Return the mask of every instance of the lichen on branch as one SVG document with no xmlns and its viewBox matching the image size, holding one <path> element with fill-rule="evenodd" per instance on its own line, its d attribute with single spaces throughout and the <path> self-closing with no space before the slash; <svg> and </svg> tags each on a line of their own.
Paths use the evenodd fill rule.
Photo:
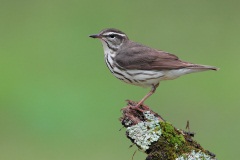
<svg viewBox="0 0 240 160">
<path fill-rule="evenodd" d="M 179 129 L 176 129 L 171 123 L 167 122 L 158 114 L 153 111 L 147 106 L 143 105 L 137 110 L 130 107 L 136 104 L 134 103 L 136 102 L 128 101 L 128 105 L 122 109 L 122 116 L 120 120 L 122 124 L 126 129 L 126 136 L 130 139 L 132 143 L 136 144 L 137 147 L 148 155 L 146 160 L 216 160 L 215 155 L 201 147 L 196 141 L 191 138 L 195 135 Z"/>
</svg>

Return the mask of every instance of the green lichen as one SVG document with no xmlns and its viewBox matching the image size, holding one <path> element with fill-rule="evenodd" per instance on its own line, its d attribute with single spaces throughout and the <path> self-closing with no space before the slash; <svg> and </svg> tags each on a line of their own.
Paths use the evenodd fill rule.
<svg viewBox="0 0 240 160">
<path fill-rule="evenodd" d="M 216 160 L 215 158 L 208 155 L 200 151 L 196 152 L 195 150 L 192 150 L 192 152 L 185 154 L 187 155 L 182 155 L 175 160 Z"/>
<path fill-rule="evenodd" d="M 152 143 L 158 141 L 161 135 L 161 129 L 159 121 L 160 120 L 148 111 L 146 112 L 144 112 L 144 116 L 146 119 L 146 121 L 139 122 L 138 124 L 132 126 L 127 128 L 126 132 L 128 137 L 130 137 L 134 142 L 141 150 L 146 151 Z"/>
</svg>

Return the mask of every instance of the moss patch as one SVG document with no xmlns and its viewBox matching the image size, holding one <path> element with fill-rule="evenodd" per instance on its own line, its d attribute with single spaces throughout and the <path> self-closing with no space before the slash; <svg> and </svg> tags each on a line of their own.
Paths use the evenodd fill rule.
<svg viewBox="0 0 240 160">
<path fill-rule="evenodd" d="M 179 146 L 180 146 L 185 143 L 185 139 L 183 135 L 178 133 L 178 131 L 177 133 L 175 129 L 170 123 L 166 122 L 160 122 L 161 127 L 162 131 L 162 135 L 167 141 L 168 142 L 173 145 L 178 147 Z"/>
<path fill-rule="evenodd" d="M 159 140 L 153 144 L 151 146 L 149 150 L 147 150 L 148 155 L 147 160 L 174 160 L 184 153 L 190 152 L 192 148 L 186 141 L 184 136 L 182 135 L 180 131 L 176 130 L 170 123 L 166 122 L 160 122 L 161 130 L 162 130 L 162 134 Z"/>
</svg>

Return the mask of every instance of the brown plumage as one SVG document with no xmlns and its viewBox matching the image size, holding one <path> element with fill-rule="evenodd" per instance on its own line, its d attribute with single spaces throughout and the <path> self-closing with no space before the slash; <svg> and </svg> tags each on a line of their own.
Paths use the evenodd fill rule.
<svg viewBox="0 0 240 160">
<path fill-rule="evenodd" d="M 127 41 L 128 44 L 123 46 L 116 55 L 115 60 L 120 66 L 126 69 L 148 70 L 159 70 L 159 71 L 185 68 L 204 69 L 217 70 L 217 68 L 212 66 L 200 65 L 182 61 L 175 55 L 162 51 L 150 48 L 146 46 L 136 43 L 137 42 Z"/>
</svg>

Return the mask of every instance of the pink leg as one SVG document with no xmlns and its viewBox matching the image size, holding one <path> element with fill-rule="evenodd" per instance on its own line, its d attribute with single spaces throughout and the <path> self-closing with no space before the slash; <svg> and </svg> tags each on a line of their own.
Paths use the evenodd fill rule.
<svg viewBox="0 0 240 160">
<path fill-rule="evenodd" d="M 138 107 L 141 106 L 144 102 L 144 101 L 152 95 L 156 90 L 159 85 L 159 83 L 155 85 L 152 85 L 152 89 L 151 90 L 148 94 L 143 97 L 143 99 L 141 99 L 141 100 L 137 105 L 132 107 L 132 109 L 137 109 L 138 111 L 138 109 L 142 110 Z"/>
</svg>

